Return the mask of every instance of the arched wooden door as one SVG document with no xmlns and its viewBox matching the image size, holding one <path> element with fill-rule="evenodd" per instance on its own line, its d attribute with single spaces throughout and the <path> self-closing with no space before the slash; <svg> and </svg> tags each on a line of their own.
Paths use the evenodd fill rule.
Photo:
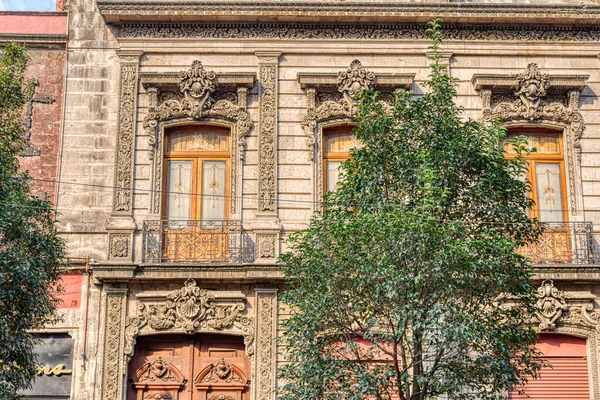
<svg viewBox="0 0 600 400">
<path fill-rule="evenodd" d="M 219 335 L 158 335 L 138 338 L 134 356 L 129 364 L 127 400 L 158 399 L 156 400 L 250 400 L 250 363 L 245 351 L 242 337 Z"/>
</svg>

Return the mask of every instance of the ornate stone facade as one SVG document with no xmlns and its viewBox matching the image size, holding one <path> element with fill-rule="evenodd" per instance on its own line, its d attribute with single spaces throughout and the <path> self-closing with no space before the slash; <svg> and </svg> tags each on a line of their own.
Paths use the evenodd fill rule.
<svg viewBox="0 0 600 400">
<path fill-rule="evenodd" d="M 139 392 L 144 399 L 177 399 L 184 380 L 203 389 L 209 380 L 233 379 L 252 400 L 274 400 L 277 385 L 276 368 L 286 360 L 278 343 L 278 322 L 287 315 L 277 296 L 286 287 L 276 259 L 286 246 L 278 240 L 308 226 L 323 193 L 323 131 L 353 124 L 356 111 L 353 96 L 358 90 L 375 89 L 389 97 L 396 88 L 422 95 L 429 66 L 425 21 L 437 17 L 444 17 L 443 63 L 458 81 L 456 102 L 464 109 L 466 117 L 488 120 L 501 116 L 508 127 L 551 130 L 562 133 L 569 222 L 595 222 L 585 228 L 587 250 L 595 247 L 599 223 L 600 133 L 597 71 L 600 66 L 600 5 L 584 0 L 584 4 L 533 2 L 402 2 L 258 2 L 71 0 L 67 89 L 65 100 L 55 94 L 53 106 L 64 103 L 60 182 L 57 186 L 61 231 L 68 242 L 70 256 L 90 258 L 89 316 L 74 311 L 57 329 L 72 333 L 76 348 L 87 347 L 85 360 L 75 351 L 72 397 L 99 400 L 127 400 L 128 378 L 141 386 L 153 380 L 174 388 Z M 214 126 L 230 131 L 228 194 L 231 200 L 225 218 L 232 222 L 221 236 L 203 223 L 176 228 L 178 233 L 192 230 L 209 251 L 239 249 L 245 255 L 232 262 L 164 262 L 160 250 L 170 238 L 156 235 L 158 253 L 151 263 L 143 260 L 145 222 L 159 222 L 165 217 L 165 132 L 181 126 Z M 590 400 L 600 400 L 598 385 L 600 266 L 594 258 L 586 257 L 586 264 L 569 263 L 536 265 L 534 278 L 539 284 L 539 315 L 532 325 L 545 334 L 566 334 L 586 338 L 589 354 Z M 184 344 L 207 337 L 236 338 L 239 351 L 249 356 L 247 380 L 233 373 L 236 363 L 221 355 L 199 369 L 207 374 L 181 377 L 165 355 L 160 369 L 155 359 L 132 364 L 145 341 L 181 337 Z M 207 400 L 238 400 L 237 394 L 205 391 Z M 56 37 L 44 37 L 45 46 L 55 46 Z M 573 251 L 574 239 L 565 246 Z"/>
</svg>

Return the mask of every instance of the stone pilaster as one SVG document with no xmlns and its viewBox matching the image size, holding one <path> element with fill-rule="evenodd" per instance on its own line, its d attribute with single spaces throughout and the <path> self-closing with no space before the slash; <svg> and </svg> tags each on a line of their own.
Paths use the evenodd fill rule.
<svg viewBox="0 0 600 400">
<path fill-rule="evenodd" d="M 277 218 L 277 138 L 278 106 L 277 108 L 279 59 L 281 52 L 265 51 L 257 51 L 256 55 L 259 63 L 259 80 L 260 84 L 259 99 L 259 156 L 258 199 L 258 215 Z"/>
<path fill-rule="evenodd" d="M 256 359 L 254 375 L 254 380 L 255 400 L 275 400 L 276 372 L 276 337 L 277 315 L 277 289 L 269 288 L 256 288 L 256 307 L 257 311 L 256 322 L 257 326 L 256 339 Z"/>
<path fill-rule="evenodd" d="M 103 362 L 101 389 L 101 400 L 118 400 L 122 399 L 123 388 L 124 362 L 124 342 L 127 289 L 111 287 L 105 287 L 105 316 Z"/>
<path fill-rule="evenodd" d="M 107 227 L 109 238 L 109 259 L 128 261 L 132 261 L 132 244 L 135 225 L 132 214 L 133 202 L 134 164 L 136 114 L 138 89 L 139 61 L 142 51 L 119 51 L 120 65 L 120 82 L 117 143 L 115 158 L 115 172 L 113 206 L 113 211 Z"/>
</svg>

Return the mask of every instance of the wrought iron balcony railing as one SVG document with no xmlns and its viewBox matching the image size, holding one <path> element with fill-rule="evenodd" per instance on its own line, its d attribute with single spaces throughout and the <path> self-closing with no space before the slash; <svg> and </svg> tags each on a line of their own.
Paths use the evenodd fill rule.
<svg viewBox="0 0 600 400">
<path fill-rule="evenodd" d="M 150 220 L 143 223 L 143 263 L 201 263 L 234 263 L 241 262 L 243 257 L 242 226 L 241 221 L 231 220 Z"/>
<path fill-rule="evenodd" d="M 531 258 L 533 264 L 592 264 L 596 262 L 594 254 L 594 249 L 593 226 L 591 222 L 555 222 L 551 223 L 545 223 L 545 230 L 538 243 L 522 249 L 520 253 Z"/>
</svg>

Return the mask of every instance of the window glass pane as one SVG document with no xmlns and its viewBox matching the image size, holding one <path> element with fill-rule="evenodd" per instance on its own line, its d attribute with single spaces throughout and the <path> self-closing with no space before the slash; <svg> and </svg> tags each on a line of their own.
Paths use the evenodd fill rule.
<svg viewBox="0 0 600 400">
<path fill-rule="evenodd" d="M 226 200 L 225 196 L 226 182 L 226 161 L 204 161 L 202 168 L 202 220 L 224 220 L 226 216 Z"/>
<path fill-rule="evenodd" d="M 191 218 L 192 168 L 192 161 L 168 161 L 168 167 L 167 188 L 168 192 L 167 197 L 167 211 L 166 216 L 168 220 L 187 220 Z"/>
<path fill-rule="evenodd" d="M 560 151 L 558 134 L 554 133 L 544 133 L 522 132 L 509 132 L 506 139 L 508 140 L 518 136 L 525 136 L 529 144 L 530 149 L 536 148 L 535 154 L 560 154 Z M 513 148 L 509 144 L 505 144 L 505 150 L 508 152 L 514 152 Z"/>
<path fill-rule="evenodd" d="M 326 181 L 327 179 L 326 190 L 331 191 L 335 189 L 337 184 L 339 180 L 339 168 L 342 162 L 334 162 L 328 161 L 326 164 L 327 170 Z"/>
<path fill-rule="evenodd" d="M 325 137 L 326 144 L 325 148 L 327 153 L 332 153 L 347 152 L 354 147 L 358 147 L 358 142 L 355 136 L 352 132 L 341 132 L 335 133 L 326 134 Z"/>
<path fill-rule="evenodd" d="M 168 138 L 168 152 L 177 151 L 228 151 L 228 133 L 217 131 L 201 130 L 203 131 L 186 131 L 169 133 Z"/>
<path fill-rule="evenodd" d="M 559 222 L 563 220 L 563 206 L 560 165 L 557 163 L 537 163 L 535 173 L 536 177 L 537 197 L 537 207 L 539 211 L 539 220 L 545 222 Z"/>
</svg>

